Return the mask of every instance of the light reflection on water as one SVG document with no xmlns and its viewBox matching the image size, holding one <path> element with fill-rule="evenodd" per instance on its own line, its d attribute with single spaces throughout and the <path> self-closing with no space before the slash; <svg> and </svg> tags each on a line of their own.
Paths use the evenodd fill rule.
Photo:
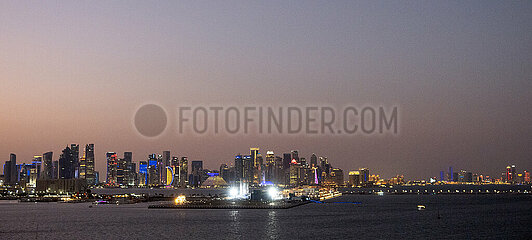
<svg viewBox="0 0 532 240">
<path fill-rule="evenodd" d="M 64 203 L 0 203 L 0 239 L 172 239 L 313 239 L 325 236 L 338 239 L 363 238 L 405 239 L 462 238 L 527 238 L 532 234 L 532 230 L 529 226 L 531 218 L 532 196 L 528 195 L 387 195 L 383 196 L 367 195 L 350 195 L 332 200 L 346 202 L 362 202 L 356 205 L 339 203 L 319 204 L 313 203 L 290 209 L 245 209 L 233 210 L 217 209 L 213 210 L 195 209 L 147 209 L 148 203 L 125 205 L 93 205 L 89 203 L 68 204 Z M 417 205 L 426 205 L 426 211 L 417 211 Z"/>
<path fill-rule="evenodd" d="M 279 229 L 277 218 L 277 214 L 276 211 L 278 210 L 269 210 L 268 215 L 268 223 L 266 228 L 267 238 L 272 239 L 276 239 L 280 238 L 278 229 Z"/>
</svg>

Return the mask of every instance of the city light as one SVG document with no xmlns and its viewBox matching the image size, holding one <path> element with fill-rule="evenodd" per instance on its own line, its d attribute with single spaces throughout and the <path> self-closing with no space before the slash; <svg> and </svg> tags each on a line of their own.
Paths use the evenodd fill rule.
<svg viewBox="0 0 532 240">
<path fill-rule="evenodd" d="M 279 191 L 274 187 L 270 187 L 268 190 L 268 194 L 272 200 L 276 200 L 279 199 Z"/>
<path fill-rule="evenodd" d="M 231 187 L 229 190 L 229 198 L 232 199 L 238 198 L 239 192 L 238 188 L 236 187 Z"/>
<path fill-rule="evenodd" d="M 186 201 L 186 197 L 183 195 L 178 196 L 177 199 L 176 197 L 174 201 L 176 205 L 181 205 L 185 203 Z"/>
</svg>

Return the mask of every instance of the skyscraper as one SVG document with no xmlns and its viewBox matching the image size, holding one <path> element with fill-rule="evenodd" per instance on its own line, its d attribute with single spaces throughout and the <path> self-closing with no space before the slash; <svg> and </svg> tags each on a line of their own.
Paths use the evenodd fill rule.
<svg viewBox="0 0 532 240">
<path fill-rule="evenodd" d="M 284 153 L 283 156 L 283 169 L 289 169 L 291 161 L 291 159 L 292 157 L 290 153 Z"/>
<path fill-rule="evenodd" d="M 76 171 L 79 167 L 75 165 L 79 162 L 77 162 L 77 153 L 67 146 L 62 152 L 59 159 L 59 169 L 58 173 L 60 179 L 72 179 L 76 177 Z M 76 148 L 76 145 L 72 144 L 71 146 L 75 148 Z"/>
<path fill-rule="evenodd" d="M 52 179 L 58 179 L 59 177 L 59 162 L 58 160 L 54 160 L 52 163 L 53 169 L 53 174 Z"/>
<path fill-rule="evenodd" d="M 16 155 L 13 153 L 11 153 L 10 156 L 10 160 L 5 162 L 4 167 L 4 180 L 7 185 L 15 185 L 18 180 L 18 173 L 16 163 Z"/>
<path fill-rule="evenodd" d="M 140 161 L 139 164 L 139 185 L 146 186 L 144 185 L 148 185 L 148 162 L 146 161 Z"/>
<path fill-rule="evenodd" d="M 170 162 L 171 158 L 171 154 L 170 151 L 163 151 L 162 158 L 164 166 L 164 167 L 171 166 Z"/>
<path fill-rule="evenodd" d="M 43 171 L 42 178 L 45 179 L 54 179 L 53 174 L 53 152 L 47 152 L 43 154 Z"/>
<path fill-rule="evenodd" d="M 86 179 L 86 160 L 85 151 L 80 158 L 79 161 L 79 178 L 84 179 Z"/>
<path fill-rule="evenodd" d="M 85 154 L 84 152 L 85 158 L 85 177 L 87 180 L 87 184 L 90 185 L 94 185 L 97 183 L 95 173 L 95 159 L 94 148 L 94 144 L 87 144 L 85 147 Z"/>
<path fill-rule="evenodd" d="M 244 178 L 243 172 L 244 164 L 242 155 L 238 154 L 240 155 L 235 156 L 234 164 L 235 166 L 235 181 L 238 182 L 243 182 Z"/>
<path fill-rule="evenodd" d="M 449 169 L 448 176 L 448 180 L 449 182 L 453 182 L 454 178 L 454 174 L 452 166 L 450 166 Z"/>
<path fill-rule="evenodd" d="M 106 154 L 107 166 L 107 170 L 106 185 L 111 186 L 116 186 L 117 184 L 117 179 L 118 161 L 117 156 L 115 152 L 107 152 Z"/>
<path fill-rule="evenodd" d="M 298 163 L 300 162 L 299 155 L 297 150 L 292 150 L 291 153 L 291 161 L 294 160 L 296 160 L 297 164 Z"/>
<path fill-rule="evenodd" d="M 117 171 L 117 184 L 121 186 L 127 186 L 132 185 L 134 184 L 134 180 L 135 178 L 131 173 L 135 171 L 132 161 L 132 152 L 124 152 L 124 157 L 122 158 L 118 158 Z"/>
<path fill-rule="evenodd" d="M 317 164 L 317 155 L 313 153 L 310 158 L 310 163 L 311 167 L 315 167 L 319 166 Z"/>
<path fill-rule="evenodd" d="M 158 166 L 158 159 L 156 154 L 150 154 L 148 157 L 148 185 L 151 186 L 158 186 L 160 183 L 160 176 Z"/>
<path fill-rule="evenodd" d="M 259 148 L 250 148 L 250 156 L 253 162 L 253 183 L 258 184 L 260 183 L 261 177 L 261 172 L 262 158 L 259 158 L 260 155 Z"/>
<path fill-rule="evenodd" d="M 192 186 L 197 187 L 201 186 L 201 176 L 203 168 L 203 161 L 192 161 L 191 164 L 191 172 L 190 179 L 189 181 Z"/>
<path fill-rule="evenodd" d="M 33 159 L 31 166 L 29 178 L 29 182 L 31 186 L 35 187 L 36 185 L 37 179 L 40 179 L 41 177 L 41 172 L 43 160 L 43 157 L 41 156 L 34 156 Z"/>
<path fill-rule="evenodd" d="M 71 172 L 72 170 L 72 177 L 70 178 L 78 178 L 79 176 L 79 144 L 71 144 L 70 148 L 72 156 L 71 161 L 71 163 L 70 163 L 72 167 Z"/>
<path fill-rule="evenodd" d="M 187 187 L 188 183 L 188 158 L 186 157 L 182 157 L 180 162 L 179 165 L 180 174 L 179 185 L 181 187 Z"/>
<path fill-rule="evenodd" d="M 123 160 L 124 164 L 123 173 L 124 178 L 123 181 L 123 185 L 132 186 L 135 184 L 136 166 L 132 159 L 132 152 L 124 152 L 124 156 Z"/>
</svg>

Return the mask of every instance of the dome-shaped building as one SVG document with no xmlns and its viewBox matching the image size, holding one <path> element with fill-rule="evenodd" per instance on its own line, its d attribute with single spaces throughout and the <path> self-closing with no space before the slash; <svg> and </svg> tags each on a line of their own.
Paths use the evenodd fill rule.
<svg viewBox="0 0 532 240">
<path fill-rule="evenodd" d="M 202 188 L 212 188 L 227 187 L 228 185 L 226 181 L 221 177 L 217 175 L 211 175 L 210 177 L 205 180 L 202 184 Z"/>
</svg>

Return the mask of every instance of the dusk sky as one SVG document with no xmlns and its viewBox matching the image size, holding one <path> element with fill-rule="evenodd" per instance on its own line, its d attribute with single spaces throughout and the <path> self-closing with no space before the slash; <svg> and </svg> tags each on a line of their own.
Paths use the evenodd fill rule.
<svg viewBox="0 0 532 240">
<path fill-rule="evenodd" d="M 370 168 L 372 174 L 388 177 L 404 173 L 406 180 L 433 177 L 450 166 L 498 177 L 508 164 L 516 164 L 519 171 L 532 169 L 532 1 L 270 1 L 260 2 L 240 1 L 88 1 L 84 2 L 58 1 L 0 1 L 0 162 L 8 161 L 10 153 L 16 153 L 18 162 L 30 163 L 32 156 L 53 150 L 55 161 L 68 143 L 95 143 L 96 169 L 100 171 L 100 181 L 105 180 L 105 153 L 131 151 L 135 162 L 146 159 L 148 154 L 169 150 L 175 155 L 204 161 L 204 169 L 218 169 L 221 163 L 233 163 L 234 155 L 249 153 L 249 147 L 260 147 L 263 152 L 271 149 L 278 155 L 296 148 L 307 160 L 312 153 L 327 157 L 333 166 L 347 171 L 361 167 Z M 315 105 L 398 106 L 400 134 L 343 136 L 225 135 L 180 135 L 175 132 L 177 107 L 184 105 Z M 170 114 L 168 129 L 162 136 L 152 139 L 140 138 L 131 123 L 137 107 L 147 103 L 158 103 Z"/>
</svg>

